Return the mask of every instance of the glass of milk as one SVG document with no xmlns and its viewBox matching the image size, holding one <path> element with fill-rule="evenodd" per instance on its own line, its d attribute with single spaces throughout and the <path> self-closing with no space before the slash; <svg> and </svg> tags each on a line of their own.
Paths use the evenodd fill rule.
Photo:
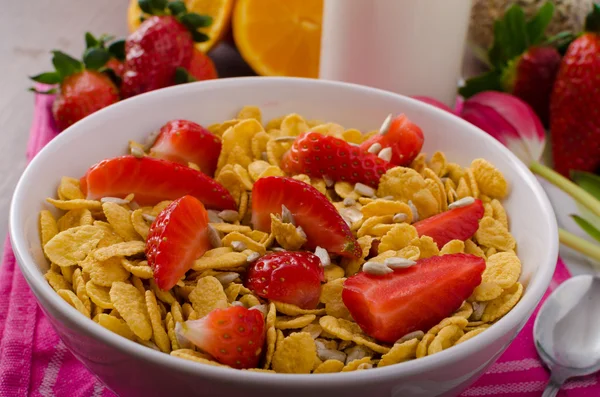
<svg viewBox="0 0 600 397">
<path fill-rule="evenodd" d="M 457 85 L 460 77 L 471 8 L 471 0 L 324 0 L 320 66 L 320 78 L 361 84 L 383 89 L 410 96 L 423 95 L 433 97 L 452 107 L 457 94 Z"/>
</svg>

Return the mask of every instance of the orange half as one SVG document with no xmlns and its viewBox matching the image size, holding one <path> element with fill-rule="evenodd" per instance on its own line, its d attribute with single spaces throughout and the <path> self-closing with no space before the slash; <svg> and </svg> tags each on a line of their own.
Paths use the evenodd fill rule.
<svg viewBox="0 0 600 397">
<path fill-rule="evenodd" d="M 245 60 L 258 74 L 269 76 L 290 76 L 318 78 L 323 0 L 237 0 L 232 21 L 234 38 L 238 49 Z"/>
</svg>

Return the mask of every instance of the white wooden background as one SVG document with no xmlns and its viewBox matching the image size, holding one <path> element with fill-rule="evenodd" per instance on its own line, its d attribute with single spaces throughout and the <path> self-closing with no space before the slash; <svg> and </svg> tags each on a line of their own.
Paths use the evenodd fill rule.
<svg viewBox="0 0 600 397">
<path fill-rule="evenodd" d="M 26 90 L 32 83 L 27 77 L 51 69 L 49 50 L 59 49 L 79 57 L 84 47 L 84 31 L 90 31 L 96 34 L 109 33 L 121 38 L 126 35 L 126 11 L 129 0 L 31 0 L 13 1 L 3 0 L 0 16 L 0 89 L 0 241 L 4 241 L 7 232 L 8 212 L 13 189 L 26 164 L 25 152 L 33 110 L 33 94 Z M 241 62 L 238 55 L 228 46 L 222 46 L 211 54 L 216 61 L 219 72 L 222 77 L 250 74 L 250 70 Z M 567 215 L 577 211 L 573 203 L 551 187 L 549 191 L 560 221 L 571 230 L 578 231 Z M 575 273 L 590 272 L 589 268 L 582 259 L 563 248 L 560 253 Z M 472 70 L 467 62 L 465 70 L 467 74 Z"/>
</svg>

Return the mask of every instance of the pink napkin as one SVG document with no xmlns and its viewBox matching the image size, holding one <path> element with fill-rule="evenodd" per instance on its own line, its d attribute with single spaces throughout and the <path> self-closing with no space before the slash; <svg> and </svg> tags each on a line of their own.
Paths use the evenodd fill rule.
<svg viewBox="0 0 600 397">
<path fill-rule="evenodd" d="M 34 297 L 18 268 L 8 239 L 4 248 L 4 255 L 0 269 L 0 397 L 43 396 L 70 397 L 97 396 L 112 397 L 113 393 L 104 386 L 66 349 L 37 305 Z M 540 396 L 548 379 L 548 374 L 537 355 L 532 338 L 534 315 L 508 349 L 486 373 L 461 395 L 462 397 L 499 396 L 531 397 Z M 50 112 L 52 96 L 37 95 L 35 101 L 35 113 L 27 152 L 28 160 L 32 157 L 57 134 Z M 558 395 L 564 397 L 600 396 L 600 380 L 598 374 L 568 382 Z M 560 258 L 548 294 L 571 275 Z"/>
</svg>

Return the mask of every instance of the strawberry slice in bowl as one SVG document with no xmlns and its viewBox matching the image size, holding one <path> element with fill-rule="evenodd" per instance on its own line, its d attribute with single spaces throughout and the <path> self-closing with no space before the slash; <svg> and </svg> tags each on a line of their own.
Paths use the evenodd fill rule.
<svg viewBox="0 0 600 397">
<path fill-rule="evenodd" d="M 413 224 L 416 229 L 419 236 L 429 236 L 434 240 L 440 249 L 448 242 L 455 239 L 464 241 L 472 237 L 478 229 L 480 221 L 484 214 L 484 208 L 481 200 L 469 197 L 465 197 L 449 206 L 449 210 L 419 221 Z"/>
<path fill-rule="evenodd" d="M 166 123 L 160 130 L 160 132 L 150 151 L 150 156 L 180 163 L 187 165 L 189 161 L 199 166 L 202 172 L 210 176 L 213 176 L 217 166 L 217 162 L 221 151 L 221 142 L 219 138 L 198 124 L 187 120 L 173 120 Z"/>
<path fill-rule="evenodd" d="M 262 257 L 250 265 L 244 285 L 261 297 L 271 300 L 292 304 L 304 309 L 314 309 L 318 306 L 321 290 L 321 282 L 325 282 L 324 271 L 319 258 L 310 252 L 277 252 Z"/>
<path fill-rule="evenodd" d="M 256 368 L 260 359 L 265 339 L 265 321 L 262 313 L 258 310 L 237 306 L 232 306 L 225 309 L 215 309 L 201 319 L 188 321 L 176 324 L 176 331 L 178 335 L 188 340 L 222 364 L 228 365 L 236 369 Z"/>
<path fill-rule="evenodd" d="M 169 161 L 146 156 L 139 159 L 131 155 L 127 155 L 102 161 L 91 167 L 80 180 L 81 190 L 88 199 L 96 200 L 105 197 L 116 197 L 123 198 L 132 192 L 135 196 L 135 201 L 140 205 L 153 205 L 164 200 L 174 200 L 185 195 L 192 195 L 202 202 L 208 209 L 237 209 L 236 203 L 228 191 L 220 184 L 200 171 Z"/>
<path fill-rule="evenodd" d="M 362 183 L 375 188 L 378 186 L 380 178 L 387 170 L 393 167 L 390 163 L 358 147 L 353 146 L 341 139 L 332 136 L 328 136 L 315 132 L 307 132 L 296 139 L 291 148 L 282 158 L 281 167 L 287 174 L 299 174 L 303 173 L 313 177 L 327 177 L 335 181 L 343 181 L 351 183 Z"/>
<path fill-rule="evenodd" d="M 258 179 L 255 183 L 252 192 L 252 223 L 255 229 L 266 232 L 270 232 L 271 226 L 271 214 L 281 213 L 283 205 L 290 211 L 295 221 L 296 225 L 301 226 L 307 236 L 306 248 L 313 251 L 318 245 L 329 252 L 348 257 L 361 257 L 361 248 L 347 224 L 330 201 L 314 187 L 306 183 L 291 178 L 273 176 Z"/>
<path fill-rule="evenodd" d="M 481 275 L 486 267 L 484 259 L 470 254 L 449 254 L 420 260 L 412 267 L 395 269 L 392 273 L 384 275 L 373 275 L 363 271 L 347 279 L 344 284 L 342 298 L 353 318 L 365 333 L 378 340 L 389 343 L 393 343 L 406 334 L 419 330 L 425 332 L 458 309 L 481 282 Z"/>
<path fill-rule="evenodd" d="M 384 122 L 379 132 L 368 139 L 360 145 L 360 148 L 371 153 L 378 153 L 378 156 L 390 162 L 396 166 L 408 166 L 420 152 L 422 148 L 424 140 L 424 136 L 422 131 L 417 125 L 413 123 L 403 114 L 391 119 L 391 114 Z"/>
<path fill-rule="evenodd" d="M 161 211 L 152 224 L 146 242 L 146 253 L 148 264 L 153 268 L 155 283 L 163 290 L 170 290 L 177 282 L 192 267 L 193 261 L 203 255 L 211 246 L 208 234 L 208 214 L 202 203 L 192 196 L 185 196 L 174 201 Z"/>
</svg>

